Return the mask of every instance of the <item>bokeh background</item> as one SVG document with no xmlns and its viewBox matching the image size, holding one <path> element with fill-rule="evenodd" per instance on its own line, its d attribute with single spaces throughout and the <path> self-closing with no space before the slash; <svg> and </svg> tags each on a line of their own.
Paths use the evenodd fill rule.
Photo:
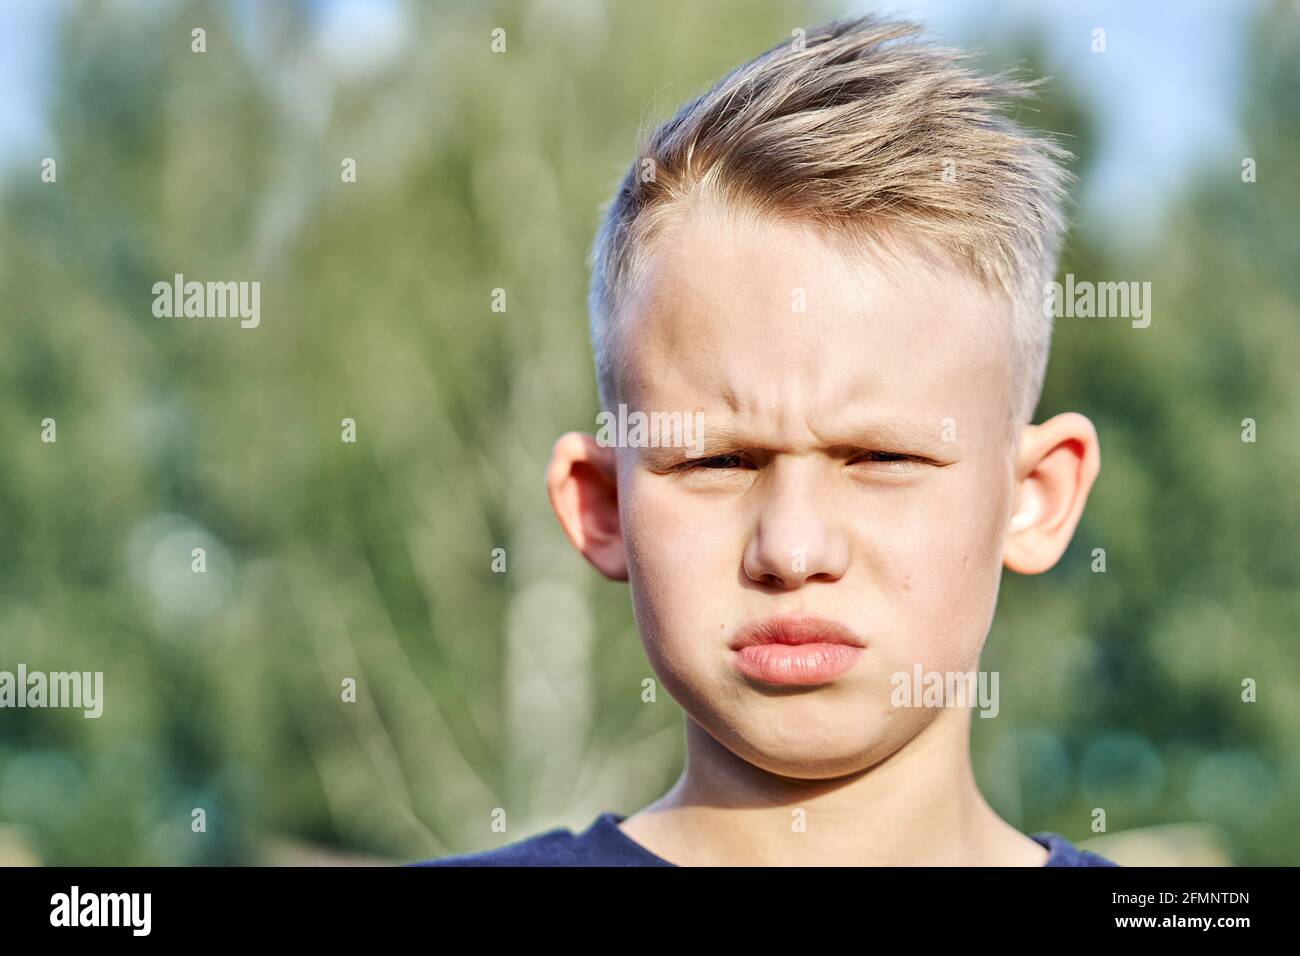
<svg viewBox="0 0 1300 956">
<path fill-rule="evenodd" d="M 0 863 L 186 864 L 405 861 L 498 845 L 553 825 L 584 827 L 599 810 L 635 811 L 673 783 L 683 756 L 680 709 L 665 695 L 643 704 L 640 682 L 650 675 L 623 586 L 604 582 L 565 544 L 543 492 L 542 469 L 557 433 L 593 427 L 598 406 L 586 331 L 584 259 L 604 200 L 635 151 L 636 133 L 738 62 L 826 18 L 874 9 L 865 3 L 722 2 L 55 2 L 0 0 L 0 669 L 104 671 L 105 713 L 96 721 L 69 710 L 0 710 Z M 1168 3 L 899 3 L 877 9 L 915 16 L 997 69 L 1015 64 L 1052 77 L 1021 121 L 1065 134 L 1081 181 L 1063 274 L 1153 283 L 1152 326 L 1138 331 L 1122 320 L 1059 320 L 1041 416 L 1072 408 L 1093 417 L 1102 438 L 1103 471 L 1071 551 L 1049 575 L 1007 579 L 982 667 L 1004 674 L 1001 717 L 973 722 L 977 777 L 997 810 L 1025 832 L 1052 829 L 1123 862 L 1300 863 L 1300 560 L 1300 305 L 1300 113 L 1300 13 L 1293 2 Z M 151 285 L 180 271 L 190 279 L 260 280 L 262 323 L 153 317 Z M 207 549 L 207 573 L 191 573 L 191 548 Z M 1094 807 L 1107 810 L 1107 834 L 1090 832 Z M 508 811 L 509 832 L 492 832 L 492 809 Z M 1242 703 L 1242 679 L 1258 681 L 1258 702 Z M 40 181 L 43 158 L 57 160 L 57 183 Z M 339 440 L 344 417 L 357 421 L 357 443 Z M 343 158 L 356 159 L 357 183 L 340 181 Z M 39 440 L 45 417 L 57 420 L 57 443 Z M 357 703 L 340 701 L 345 677 L 358 681 Z M 206 29 L 207 53 L 191 52 L 193 28 Z M 193 808 L 206 809 L 207 833 L 191 832 Z M 1242 442 L 1242 419 L 1257 421 L 1257 442 Z M 1090 570 L 1096 547 L 1107 550 L 1106 574 Z M 505 548 L 506 573 L 492 572 L 492 549 Z M 506 29 L 506 53 L 489 49 L 496 27 Z M 1257 161 L 1257 182 L 1242 182 L 1245 157 Z M 506 289 L 506 312 L 491 311 L 495 288 Z"/>
</svg>

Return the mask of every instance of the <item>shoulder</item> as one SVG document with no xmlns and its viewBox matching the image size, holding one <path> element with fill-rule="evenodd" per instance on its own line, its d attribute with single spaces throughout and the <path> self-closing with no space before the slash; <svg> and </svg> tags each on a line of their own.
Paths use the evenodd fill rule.
<svg viewBox="0 0 1300 956">
<path fill-rule="evenodd" d="M 1117 867 L 1117 864 L 1091 851 L 1081 850 L 1060 834 L 1049 831 L 1031 834 L 1031 838 L 1049 850 L 1049 855 L 1044 866 L 1067 867 Z"/>
</svg>

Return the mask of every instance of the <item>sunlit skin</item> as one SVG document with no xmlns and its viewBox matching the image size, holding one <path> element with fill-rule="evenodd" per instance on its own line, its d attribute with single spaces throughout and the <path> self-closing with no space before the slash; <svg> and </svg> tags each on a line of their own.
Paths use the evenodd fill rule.
<svg viewBox="0 0 1300 956">
<path fill-rule="evenodd" d="M 635 410 L 703 411 L 705 453 L 692 458 L 684 448 L 602 448 L 591 435 L 570 432 L 557 440 L 547 476 L 551 501 L 572 544 L 605 576 L 630 582 L 637 624 L 654 673 L 687 714 L 687 766 L 671 791 L 621 824 L 625 834 L 678 865 L 1043 864 L 1048 852 L 996 815 L 976 787 L 969 755 L 970 708 L 892 707 L 891 675 L 911 671 L 975 672 L 993 616 L 1002 568 L 1033 575 L 1053 567 L 1069 543 L 1100 465 L 1096 433 L 1086 417 L 1070 413 L 1015 430 L 1008 426 L 1013 381 L 1006 301 L 899 238 L 873 254 L 811 226 L 700 206 L 684 209 L 653 242 L 642 279 L 623 301 L 622 334 L 629 336 L 619 399 Z M 868 644 L 849 671 L 820 686 L 783 687 L 752 681 L 738 671 L 727 641 L 745 623 L 783 614 L 823 616 L 846 626 Z M 1034 694 L 1003 673 L 1002 694 Z"/>
</svg>

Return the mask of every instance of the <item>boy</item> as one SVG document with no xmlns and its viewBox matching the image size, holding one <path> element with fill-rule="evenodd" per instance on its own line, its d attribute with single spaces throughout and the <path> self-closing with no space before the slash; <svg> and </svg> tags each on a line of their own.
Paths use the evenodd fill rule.
<svg viewBox="0 0 1300 956">
<path fill-rule="evenodd" d="M 558 828 L 492 851 L 433 860 L 434 865 L 1115 865 L 1049 832 L 1026 836 L 997 816 L 976 787 L 969 757 L 970 705 L 953 697 L 953 675 L 974 677 L 993 614 L 1003 566 L 1025 575 L 1048 571 L 1066 550 L 1099 469 L 1099 443 L 1090 421 L 1075 413 L 1030 425 L 1045 371 L 1051 327 L 1042 303 L 1063 234 L 1064 151 L 1001 117 L 1000 104 L 1027 91 L 1018 80 L 978 76 L 959 54 L 930 45 L 913 25 L 865 18 L 822 27 L 737 69 L 654 133 L 612 200 L 593 249 L 591 324 L 603 408 L 701 424 L 691 440 L 621 427 L 617 444 L 573 432 L 557 440 L 546 478 L 551 501 L 570 542 L 607 578 L 629 581 L 639 631 L 656 676 L 687 713 L 686 769 L 668 793 L 630 817 L 604 812 L 581 834 Z"/>
</svg>

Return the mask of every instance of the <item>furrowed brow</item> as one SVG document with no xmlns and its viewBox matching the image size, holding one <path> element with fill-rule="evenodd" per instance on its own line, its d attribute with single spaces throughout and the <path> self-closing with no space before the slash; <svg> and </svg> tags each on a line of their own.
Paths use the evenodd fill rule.
<svg viewBox="0 0 1300 956">
<path fill-rule="evenodd" d="M 892 450 L 900 448 L 929 447 L 939 443 L 942 435 L 942 425 L 940 421 L 928 422 L 879 420 L 826 436 L 825 447 L 851 447 L 881 450 Z"/>
<path fill-rule="evenodd" d="M 642 460 L 651 467 L 670 467 L 685 461 L 702 459 L 740 451 L 757 449 L 763 446 L 740 432 L 729 428 L 710 427 L 706 419 L 700 436 L 695 441 L 682 445 L 670 445 L 655 447 L 645 446 L 637 449 Z"/>
<path fill-rule="evenodd" d="M 833 432 L 829 431 L 811 446 L 823 451 L 835 450 L 917 451 L 939 447 L 941 439 L 942 426 L 940 422 L 878 420 Z M 745 451 L 768 451 L 778 453 L 790 451 L 786 442 L 772 441 L 728 424 L 710 425 L 706 418 L 702 444 L 683 447 L 643 447 L 638 451 L 650 467 L 669 467 L 688 460 L 696 460 Z"/>
</svg>

